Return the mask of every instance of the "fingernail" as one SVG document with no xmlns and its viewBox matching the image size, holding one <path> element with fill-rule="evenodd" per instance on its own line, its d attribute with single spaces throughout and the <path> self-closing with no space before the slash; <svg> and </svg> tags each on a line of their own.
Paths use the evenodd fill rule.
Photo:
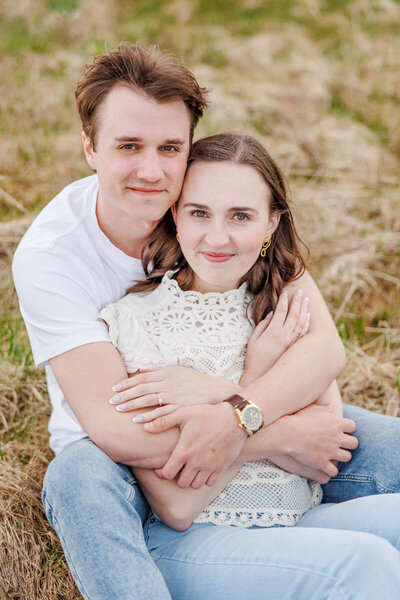
<svg viewBox="0 0 400 600">
<path fill-rule="evenodd" d="M 303 290 L 301 289 L 299 289 L 296 294 L 297 294 L 298 297 L 301 297 L 303 294 Z"/>
<path fill-rule="evenodd" d="M 120 391 L 122 388 L 122 384 L 120 383 L 118 383 L 114 385 L 113 384 L 112 389 L 114 391 Z"/>
<path fill-rule="evenodd" d="M 304 302 L 305 305 L 308 305 L 309 301 L 309 298 L 307 297 L 305 297 L 303 302 Z"/>
<path fill-rule="evenodd" d="M 308 321 L 310 318 L 310 313 L 307 313 L 306 318 Z"/>
<path fill-rule="evenodd" d="M 119 402 L 121 400 L 120 396 L 116 395 L 117 396 L 113 396 L 109 401 L 111 404 L 115 404 Z"/>
<path fill-rule="evenodd" d="M 145 423 L 144 428 L 145 426 L 146 430 L 153 430 L 154 426 L 153 422 L 149 422 Z"/>
<path fill-rule="evenodd" d="M 273 310 L 271 310 L 266 316 L 266 318 L 270 317 L 273 313 Z"/>
<path fill-rule="evenodd" d="M 142 415 L 139 415 L 137 416 L 132 419 L 134 421 L 132 422 L 138 423 L 143 422 L 144 419 Z"/>
<path fill-rule="evenodd" d="M 127 407 L 125 404 L 121 404 L 116 406 L 116 410 L 119 411 L 123 412 L 124 411 L 128 408 Z"/>
</svg>

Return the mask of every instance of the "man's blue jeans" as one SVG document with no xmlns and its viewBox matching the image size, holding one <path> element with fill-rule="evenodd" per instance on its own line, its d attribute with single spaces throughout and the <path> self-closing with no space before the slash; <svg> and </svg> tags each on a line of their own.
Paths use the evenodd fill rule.
<svg viewBox="0 0 400 600">
<path fill-rule="evenodd" d="M 308 512 L 295 528 L 244 529 L 195 524 L 186 532 L 174 532 L 152 516 L 148 517 L 148 507 L 128 468 L 114 463 L 87 438 L 71 444 L 50 464 L 44 481 L 43 500 L 48 518 L 59 536 L 72 574 L 84 598 L 88 600 L 165 600 L 193 600 L 242 599 L 245 595 L 253 599 L 284 600 L 338 600 L 400 597 L 400 518 L 400 476 L 400 420 L 370 413 L 347 405 L 344 415 L 356 421 L 359 444 L 350 463 L 341 463 L 337 477 L 324 486 L 324 504 Z M 360 498 L 387 492 L 391 495 Z M 149 557 L 146 541 L 154 561 Z"/>
</svg>

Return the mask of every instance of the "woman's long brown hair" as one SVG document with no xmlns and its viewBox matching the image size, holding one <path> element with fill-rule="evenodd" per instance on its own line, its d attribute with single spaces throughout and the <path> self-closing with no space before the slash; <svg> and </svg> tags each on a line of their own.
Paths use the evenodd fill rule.
<svg viewBox="0 0 400 600">
<path fill-rule="evenodd" d="M 196 161 L 209 162 L 228 161 L 251 166 L 260 173 L 271 193 L 270 211 L 280 213 L 280 220 L 278 226 L 272 237 L 272 242 L 265 258 L 259 256 L 252 268 L 240 280 L 239 285 L 246 281 L 249 290 L 254 296 L 251 305 L 251 316 L 255 324 L 261 321 L 270 310 L 274 310 L 281 292 L 285 285 L 301 276 L 305 269 L 305 260 L 300 249 L 300 243 L 308 253 L 308 249 L 298 236 L 290 208 L 285 181 L 282 173 L 264 147 L 251 136 L 232 133 L 222 133 L 203 138 L 194 143 L 189 159 L 188 168 Z M 194 280 L 194 274 L 183 255 L 176 237 L 176 229 L 170 209 L 150 236 L 149 244 L 142 254 L 142 262 L 146 279 L 135 284 L 129 291 L 134 292 L 149 292 L 157 287 L 166 271 L 179 268 L 176 278 L 182 290 L 190 290 Z"/>
</svg>

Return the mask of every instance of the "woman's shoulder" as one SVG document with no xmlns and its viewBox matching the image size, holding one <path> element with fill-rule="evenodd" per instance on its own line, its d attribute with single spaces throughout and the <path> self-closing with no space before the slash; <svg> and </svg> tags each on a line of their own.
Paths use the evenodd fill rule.
<svg viewBox="0 0 400 600">
<path fill-rule="evenodd" d="M 160 286 L 149 292 L 144 292 L 134 293 L 130 292 L 113 305 L 119 310 L 131 312 L 138 314 L 143 311 L 146 311 L 158 305 L 162 300 L 162 296 Z"/>
</svg>

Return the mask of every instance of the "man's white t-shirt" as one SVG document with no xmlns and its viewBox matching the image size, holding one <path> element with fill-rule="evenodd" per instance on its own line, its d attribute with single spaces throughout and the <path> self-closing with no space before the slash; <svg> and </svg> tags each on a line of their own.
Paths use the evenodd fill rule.
<svg viewBox="0 0 400 600">
<path fill-rule="evenodd" d="M 68 444 L 86 435 L 73 414 L 56 381 L 48 361 L 58 355 L 79 346 L 90 343 L 110 340 L 106 325 L 97 319 L 98 314 L 105 305 L 118 301 L 134 283 L 144 277 L 141 261 L 127 255 L 113 245 L 99 227 L 96 215 L 96 204 L 99 184 L 96 174 L 70 184 L 55 197 L 40 213 L 23 237 L 15 253 L 12 267 L 14 280 L 20 303 L 20 309 L 26 325 L 36 366 L 46 366 L 48 389 L 53 409 L 49 424 L 50 438 L 50 447 L 57 454 Z"/>
</svg>

